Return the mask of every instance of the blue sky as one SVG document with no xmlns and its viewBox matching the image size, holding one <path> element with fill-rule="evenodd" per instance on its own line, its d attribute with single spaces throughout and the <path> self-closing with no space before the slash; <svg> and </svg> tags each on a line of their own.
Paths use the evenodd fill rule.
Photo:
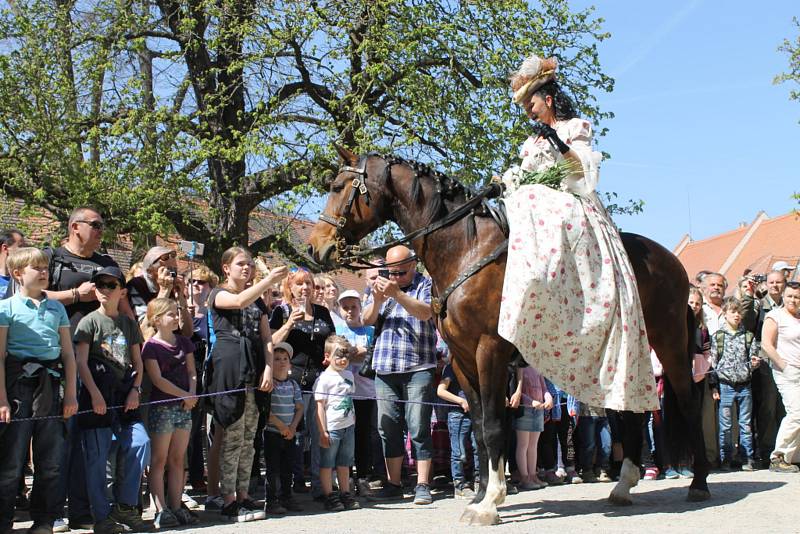
<svg viewBox="0 0 800 534">
<path fill-rule="evenodd" d="M 598 2 L 573 2 L 574 9 L 593 4 L 612 37 L 599 46 L 600 62 L 616 82 L 614 93 L 598 95 L 602 109 L 615 112 L 615 118 L 605 122 L 610 134 L 599 139 L 598 147 L 612 155 L 602 166 L 600 189 L 617 192 L 622 198 L 644 199 L 644 214 L 616 219 L 623 229 L 651 237 L 671 250 L 687 232 L 697 241 L 735 228 L 740 222 L 751 222 L 760 209 L 775 217 L 800 206 L 790 195 L 800 191 L 800 174 L 797 163 L 800 146 L 800 102 L 788 100 L 790 85 L 773 85 L 774 76 L 788 69 L 788 55 L 776 50 L 785 37 L 795 38 L 798 30 L 792 23 L 792 16 L 800 16 L 800 3 L 782 0 L 759 3 L 739 1 L 696 1 L 647 2 L 628 0 L 605 0 Z"/>
</svg>

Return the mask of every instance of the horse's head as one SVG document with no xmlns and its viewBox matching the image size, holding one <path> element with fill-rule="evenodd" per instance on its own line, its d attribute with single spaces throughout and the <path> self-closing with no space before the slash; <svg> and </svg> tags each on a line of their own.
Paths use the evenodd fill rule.
<svg viewBox="0 0 800 534">
<path fill-rule="evenodd" d="M 345 148 L 336 147 L 344 162 L 331 184 L 327 203 L 309 239 L 309 253 L 313 260 L 323 266 L 331 266 L 346 259 L 342 257 L 346 246 L 356 245 L 360 240 L 385 222 L 388 212 L 385 195 L 386 189 L 383 185 L 387 163 L 382 157 L 376 155 L 358 156 Z"/>
</svg>

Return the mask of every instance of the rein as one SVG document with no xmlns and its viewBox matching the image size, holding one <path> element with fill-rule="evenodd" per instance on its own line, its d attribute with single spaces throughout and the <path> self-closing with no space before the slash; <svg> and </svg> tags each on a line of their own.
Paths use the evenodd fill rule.
<svg viewBox="0 0 800 534">
<path fill-rule="evenodd" d="M 502 185 L 493 183 L 483 188 L 461 205 L 441 219 L 436 220 L 395 240 L 377 247 L 363 248 L 361 246 L 348 244 L 344 229 L 353 206 L 359 195 L 363 195 L 368 206 L 370 199 L 366 183 L 368 176 L 366 170 L 367 156 L 361 156 L 357 167 L 342 166 L 337 173 L 350 172 L 360 176 L 352 180 L 351 190 L 342 215 L 336 218 L 323 213 L 319 216 L 319 220 L 330 224 L 336 228 L 336 249 L 339 256 L 340 264 L 351 269 L 364 269 L 388 267 L 407 262 L 407 258 L 397 262 L 378 264 L 374 264 L 366 259 L 372 256 L 379 255 L 398 245 L 410 245 L 412 241 L 431 234 L 444 227 L 451 225 L 469 214 L 488 199 L 498 197 L 502 192 Z M 387 160 L 387 168 L 385 172 L 389 173 L 391 166 L 404 160 L 391 159 Z M 441 195 L 441 188 L 437 191 Z"/>
</svg>

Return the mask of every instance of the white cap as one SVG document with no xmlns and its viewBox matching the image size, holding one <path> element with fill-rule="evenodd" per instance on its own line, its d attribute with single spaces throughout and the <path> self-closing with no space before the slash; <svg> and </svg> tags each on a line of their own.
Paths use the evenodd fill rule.
<svg viewBox="0 0 800 534">
<path fill-rule="evenodd" d="M 789 262 L 784 261 L 776 261 L 772 266 L 772 270 L 793 270 L 796 268 L 788 263 Z"/>
<path fill-rule="evenodd" d="M 273 352 L 276 350 L 280 349 L 286 351 L 290 359 L 293 357 L 293 349 L 291 345 L 289 343 L 285 342 L 281 342 L 276 344 L 273 346 Z"/>
<path fill-rule="evenodd" d="M 342 300 L 346 298 L 355 298 L 359 300 L 361 299 L 359 292 L 355 290 L 350 289 L 341 293 L 338 298 L 338 302 L 341 303 Z"/>
</svg>

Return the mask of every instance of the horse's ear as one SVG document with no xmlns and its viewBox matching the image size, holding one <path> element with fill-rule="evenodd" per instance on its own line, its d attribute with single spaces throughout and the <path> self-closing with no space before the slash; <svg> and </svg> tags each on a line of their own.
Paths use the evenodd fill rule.
<svg viewBox="0 0 800 534">
<path fill-rule="evenodd" d="M 337 144 L 334 145 L 339 155 L 345 163 L 351 166 L 357 165 L 359 159 L 358 156 L 346 148 Z"/>
</svg>

